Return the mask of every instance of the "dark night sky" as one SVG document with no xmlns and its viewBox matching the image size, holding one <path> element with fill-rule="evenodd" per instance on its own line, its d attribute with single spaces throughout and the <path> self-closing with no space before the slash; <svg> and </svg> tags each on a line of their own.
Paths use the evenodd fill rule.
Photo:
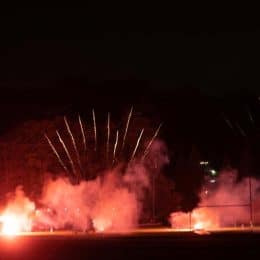
<svg viewBox="0 0 260 260">
<path fill-rule="evenodd" d="M 259 75 L 260 67 L 260 30 L 242 31 L 237 30 L 229 31 L 206 22 L 207 28 L 194 25 L 193 21 L 188 22 L 192 27 L 182 25 L 179 29 L 174 26 L 167 32 L 159 32 L 152 28 L 144 32 L 108 32 L 96 29 L 96 24 L 94 20 L 89 19 L 87 9 L 13 9 L 12 11 L 1 15 L 0 68 L 0 83 L 1 91 L 0 102 L 1 132 L 21 121 L 48 115 L 53 113 L 62 114 L 72 111 L 81 111 L 93 106 L 97 107 L 117 109 L 117 107 L 128 109 L 131 104 L 136 104 L 141 109 L 148 110 L 167 124 L 165 134 L 172 146 L 187 142 L 199 144 L 210 150 L 213 155 L 221 150 L 230 149 L 223 145 L 236 143 L 236 138 L 240 135 L 237 129 L 233 133 L 228 129 L 220 115 L 223 113 L 230 117 L 233 123 L 239 122 L 248 134 L 258 128 L 259 101 L 257 99 L 259 92 L 260 79 Z M 245 107 L 248 106 L 254 115 L 255 125 L 250 125 Z M 180 138 L 171 137 L 173 133 Z"/>
<path fill-rule="evenodd" d="M 259 48 L 259 31 L 243 32 L 221 32 L 214 26 L 208 26 L 208 32 L 204 31 L 204 27 L 194 26 L 191 30 L 185 26 L 178 28 L 178 32 L 136 32 L 106 32 L 96 29 L 94 22 L 90 25 L 86 10 L 68 9 L 15 9 L 9 13 L 1 16 L 1 41 L 0 82 L 1 86 L 20 88 L 59 87 L 68 79 L 76 82 L 86 80 L 86 87 L 91 87 L 94 83 L 104 87 L 104 82 L 112 80 L 142 80 L 147 81 L 147 85 L 156 89 L 192 86 L 201 89 L 203 93 L 210 95 L 224 95 L 228 92 L 236 92 L 245 88 L 254 91 L 258 91 L 259 79 L 258 75 L 260 55 Z"/>
</svg>

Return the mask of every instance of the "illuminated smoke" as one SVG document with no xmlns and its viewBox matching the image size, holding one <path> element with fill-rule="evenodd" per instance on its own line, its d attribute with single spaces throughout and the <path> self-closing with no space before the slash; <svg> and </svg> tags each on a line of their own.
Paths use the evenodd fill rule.
<svg viewBox="0 0 260 260">
<path fill-rule="evenodd" d="M 64 228 L 69 227 L 75 230 L 79 230 L 83 231 L 91 229 L 98 231 L 127 231 L 137 226 L 142 209 L 142 205 L 145 193 L 150 185 L 150 174 L 144 164 L 135 160 L 127 166 L 129 167 L 125 170 L 119 165 L 115 168 L 107 171 L 99 175 L 96 179 L 88 181 L 83 180 L 77 184 L 72 184 L 68 178 L 63 178 L 51 179 L 45 184 L 40 202 L 46 208 L 51 209 L 52 214 L 42 214 L 41 221 L 53 228 Z M 158 165 L 163 165 L 165 162 L 160 155 L 158 151 L 163 144 L 157 140 L 151 147 L 150 156 L 154 151 L 154 160 L 159 160 Z"/>
<path fill-rule="evenodd" d="M 41 201 L 46 207 L 50 208 L 54 211 L 54 215 L 50 219 L 50 224 L 55 228 L 63 228 L 70 225 L 73 229 L 86 230 L 93 228 L 98 231 L 111 230 L 127 230 L 137 225 L 138 221 L 138 217 L 141 209 L 141 205 L 138 197 L 149 184 L 148 174 L 143 167 L 137 165 L 132 168 L 122 177 L 120 171 L 116 169 L 106 173 L 103 177 L 98 177 L 94 180 L 90 181 L 82 181 L 76 185 L 72 185 L 68 179 L 63 178 L 59 178 L 55 180 L 51 180 L 45 185 Z"/>
<path fill-rule="evenodd" d="M 222 171 L 214 184 L 212 182 L 211 187 L 205 184 L 200 193 L 200 202 L 197 208 L 194 209 L 191 213 L 177 212 L 170 214 L 170 221 L 173 228 L 189 228 L 190 226 L 194 229 L 200 228 L 207 229 L 213 229 L 221 227 L 231 227 L 245 225 L 249 226 L 251 221 L 250 210 L 250 199 L 249 178 L 244 178 L 238 181 L 237 172 L 234 170 L 230 171 Z M 260 218 L 260 209 L 259 201 L 257 201 L 260 191 L 260 182 L 252 177 L 252 204 L 253 212 L 252 219 L 255 224 L 259 224 Z"/>
</svg>

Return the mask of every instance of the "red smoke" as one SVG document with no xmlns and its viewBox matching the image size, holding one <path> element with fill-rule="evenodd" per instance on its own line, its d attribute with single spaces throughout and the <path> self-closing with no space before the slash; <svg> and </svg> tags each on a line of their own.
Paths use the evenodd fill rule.
<svg viewBox="0 0 260 260">
<path fill-rule="evenodd" d="M 165 154 L 165 148 L 162 143 L 156 141 L 151 147 L 151 149 L 145 161 L 133 160 L 124 171 L 119 166 L 101 173 L 96 179 L 88 181 L 83 180 L 77 184 L 72 184 L 68 178 L 60 177 L 54 179 L 50 179 L 44 184 L 39 202 L 43 205 L 41 209 L 35 210 L 34 203 L 25 197 L 21 189 L 17 189 L 16 193 L 12 200 L 10 200 L 2 214 L 2 221 L 6 224 L 6 214 L 8 217 L 8 221 L 15 222 L 19 219 L 23 222 L 16 224 L 20 227 L 11 231 L 14 233 L 25 231 L 29 231 L 33 228 L 39 229 L 41 226 L 45 229 L 70 229 L 82 231 L 93 229 L 100 232 L 107 231 L 126 231 L 137 226 L 141 211 L 145 191 L 149 189 L 150 181 L 150 171 L 145 165 L 152 161 L 159 170 L 168 160 Z M 2 232 L 4 231 L 2 226 Z"/>
<path fill-rule="evenodd" d="M 63 228 L 67 225 L 71 226 L 73 229 L 86 230 L 93 228 L 98 231 L 111 230 L 123 230 L 131 228 L 137 225 L 139 213 L 141 208 L 140 202 L 137 194 L 141 194 L 143 189 L 148 188 L 149 182 L 147 172 L 140 167 L 135 166 L 137 170 L 127 172 L 123 177 L 116 169 L 106 173 L 103 177 L 99 177 L 91 181 L 82 181 L 76 185 L 72 185 L 68 179 L 62 178 L 55 180 L 51 180 L 45 185 L 41 201 L 47 207 L 51 208 L 55 213 L 49 220 L 51 225 L 55 228 Z"/>
</svg>

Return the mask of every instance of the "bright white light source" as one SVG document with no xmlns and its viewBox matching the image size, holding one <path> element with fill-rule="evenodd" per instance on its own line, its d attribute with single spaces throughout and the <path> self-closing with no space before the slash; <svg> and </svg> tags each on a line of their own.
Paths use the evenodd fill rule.
<svg viewBox="0 0 260 260">
<path fill-rule="evenodd" d="M 210 171 L 212 175 L 216 175 L 216 170 L 212 169 Z"/>
<path fill-rule="evenodd" d="M 200 165 L 208 165 L 208 161 L 202 161 L 201 160 Z"/>
<path fill-rule="evenodd" d="M 1 217 L 2 227 L 2 231 L 1 229 L 2 234 L 10 236 L 13 236 L 18 234 L 22 231 L 22 227 L 21 222 L 17 216 L 13 215 L 5 215 Z"/>
<path fill-rule="evenodd" d="M 112 222 L 108 219 L 98 218 L 100 219 L 94 219 L 93 221 L 93 225 L 96 231 L 99 232 L 103 232 L 110 228 L 112 226 Z"/>
<path fill-rule="evenodd" d="M 195 223 L 194 226 L 194 230 L 199 230 L 203 229 L 203 223 L 201 222 L 197 222 L 199 223 Z"/>
</svg>

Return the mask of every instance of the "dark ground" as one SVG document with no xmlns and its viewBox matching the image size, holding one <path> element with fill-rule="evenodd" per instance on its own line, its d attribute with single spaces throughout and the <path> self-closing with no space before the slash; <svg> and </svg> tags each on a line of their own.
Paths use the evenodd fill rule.
<svg viewBox="0 0 260 260">
<path fill-rule="evenodd" d="M 123 236 L 117 235 L 61 236 L 57 235 L 47 236 L 25 236 L 13 238 L 0 238 L 0 259 L 148 259 L 148 257 L 154 259 L 170 259 L 170 257 L 182 257 L 182 259 L 220 259 L 221 256 L 224 259 L 256 259 L 260 254 L 260 235 L 255 233 L 223 233 L 207 235 L 199 235 L 192 233 L 160 233 L 156 234 L 143 234 L 127 235 Z"/>
</svg>

